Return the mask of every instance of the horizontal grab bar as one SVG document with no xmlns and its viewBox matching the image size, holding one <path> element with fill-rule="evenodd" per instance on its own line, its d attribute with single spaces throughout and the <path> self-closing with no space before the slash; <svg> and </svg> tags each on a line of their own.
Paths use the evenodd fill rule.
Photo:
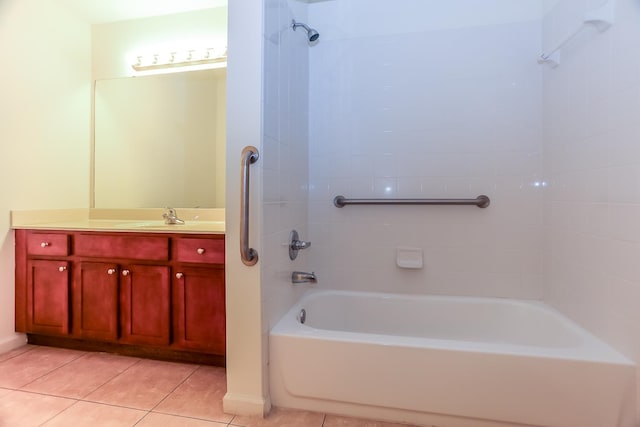
<svg viewBox="0 0 640 427">
<path fill-rule="evenodd" d="M 490 201 L 489 197 L 485 195 L 481 195 L 474 199 L 348 199 L 341 195 L 339 195 L 334 198 L 334 205 L 339 208 L 341 208 L 347 205 L 430 205 L 474 205 L 480 208 L 485 208 L 490 205 Z"/>
</svg>

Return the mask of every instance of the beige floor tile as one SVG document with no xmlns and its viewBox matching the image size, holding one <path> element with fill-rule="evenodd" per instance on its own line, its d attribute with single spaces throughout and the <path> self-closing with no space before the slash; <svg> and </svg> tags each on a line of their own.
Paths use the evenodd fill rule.
<svg viewBox="0 0 640 427">
<path fill-rule="evenodd" d="M 139 361 L 140 359 L 102 353 L 88 353 L 83 356 L 74 360 L 66 365 L 28 384 L 22 388 L 24 390 L 64 397 L 77 398 L 83 398 Z"/>
<path fill-rule="evenodd" d="M 235 416 L 229 426 L 254 427 L 322 427 L 325 414 L 306 411 L 278 408 L 273 408 L 266 418 L 256 417 Z"/>
<path fill-rule="evenodd" d="M 30 345 L 24 345 L 22 346 L 17 348 L 9 351 L 8 352 L 0 353 L 0 362 L 17 356 L 27 351 L 32 350 L 37 347 Z"/>
<path fill-rule="evenodd" d="M 18 391 L 13 391 L 0 397 L 0 426 L 5 427 L 24 427 L 39 426 L 52 418 L 76 402 L 75 400 Z"/>
<path fill-rule="evenodd" d="M 222 427 L 227 426 L 227 424 L 203 420 L 172 415 L 155 413 L 149 413 L 140 423 L 136 424 L 136 427 L 155 427 L 159 426 L 166 427 Z"/>
<path fill-rule="evenodd" d="M 324 422 L 323 427 L 412 427 L 411 425 L 369 420 L 353 418 L 327 414 Z"/>
<path fill-rule="evenodd" d="M 43 425 L 47 427 L 129 427 L 133 426 L 148 413 L 145 411 L 139 410 L 107 405 L 80 401 L 65 410 L 48 422 Z"/>
<path fill-rule="evenodd" d="M 0 362 L 0 387 L 17 389 L 66 364 L 83 355 L 84 353 L 78 351 L 46 347 L 37 347 L 33 349 L 6 360 Z"/>
<path fill-rule="evenodd" d="M 201 366 L 152 411 L 197 418 L 227 423 L 234 417 L 223 412 L 222 399 L 226 391 L 226 374 L 224 368 Z"/>
<path fill-rule="evenodd" d="M 137 409 L 149 410 L 155 406 L 187 378 L 198 366 L 185 364 L 150 360 L 142 360 L 85 397 L 85 400 L 124 406 Z"/>
</svg>

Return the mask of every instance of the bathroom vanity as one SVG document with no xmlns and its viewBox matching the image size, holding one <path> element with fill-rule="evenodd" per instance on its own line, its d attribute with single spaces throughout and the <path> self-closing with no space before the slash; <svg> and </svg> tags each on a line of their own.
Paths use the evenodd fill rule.
<svg viewBox="0 0 640 427">
<path fill-rule="evenodd" d="M 190 226 L 167 226 L 160 222 L 139 222 L 87 220 L 71 226 L 72 221 L 15 226 L 16 258 L 16 331 L 27 333 L 29 343 L 114 352 L 123 354 L 224 365 L 225 353 L 225 313 L 224 234 L 214 222 L 201 221 Z"/>
</svg>

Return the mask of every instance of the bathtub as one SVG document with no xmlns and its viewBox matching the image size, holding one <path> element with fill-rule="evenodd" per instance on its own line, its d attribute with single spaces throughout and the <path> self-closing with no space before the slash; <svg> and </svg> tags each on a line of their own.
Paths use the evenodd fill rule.
<svg viewBox="0 0 640 427">
<path fill-rule="evenodd" d="M 635 365 L 601 341 L 543 303 L 507 299 L 403 295 L 339 291 L 310 291 L 272 328 L 269 337 L 269 365 L 271 398 L 274 405 L 429 426 L 448 427 L 479 427 L 524 425 L 570 427 L 615 427 L 632 425 Z M 305 324 L 299 321 L 304 308 Z"/>
</svg>

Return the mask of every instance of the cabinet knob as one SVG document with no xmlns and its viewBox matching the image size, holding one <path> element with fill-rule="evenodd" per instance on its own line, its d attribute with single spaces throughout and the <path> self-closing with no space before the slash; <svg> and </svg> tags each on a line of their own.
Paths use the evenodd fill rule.
<svg viewBox="0 0 640 427">
<path fill-rule="evenodd" d="M 181 272 L 177 272 L 179 273 L 176 273 L 175 277 L 178 279 L 182 279 L 184 276 L 185 275 Z"/>
<path fill-rule="evenodd" d="M 196 252 L 200 255 L 203 255 L 205 253 L 205 249 L 203 248 L 198 248 Z"/>
<path fill-rule="evenodd" d="M 116 269 L 111 268 L 107 270 L 107 272 L 109 275 L 113 275 L 116 271 Z"/>
<path fill-rule="evenodd" d="M 66 271 L 67 267 L 65 266 L 61 266 L 57 269 L 61 272 L 62 272 Z"/>
<path fill-rule="evenodd" d="M 48 242 L 43 242 L 39 245 L 43 248 L 47 247 L 51 244 Z"/>
<path fill-rule="evenodd" d="M 125 269 L 125 270 L 122 271 L 122 275 L 124 276 L 128 276 L 130 272 L 130 271 Z"/>
</svg>

